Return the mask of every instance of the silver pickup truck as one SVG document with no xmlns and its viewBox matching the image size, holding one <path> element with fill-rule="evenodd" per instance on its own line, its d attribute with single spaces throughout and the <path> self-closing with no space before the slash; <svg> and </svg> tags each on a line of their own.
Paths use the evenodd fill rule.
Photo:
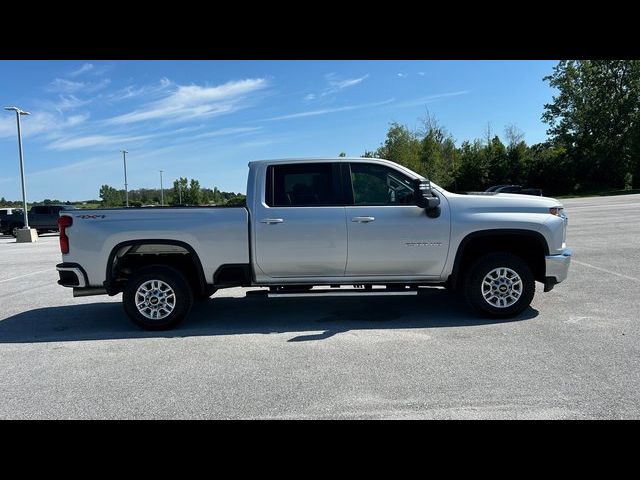
<svg viewBox="0 0 640 480">
<path fill-rule="evenodd" d="M 534 295 L 536 281 L 543 283 L 545 293 L 567 277 L 572 252 L 565 244 L 567 221 L 561 204 L 552 198 L 490 193 L 471 195 L 451 193 L 403 166 L 381 159 L 364 158 L 262 160 L 249 163 L 246 208 L 203 207 L 103 209 L 60 213 L 59 224 L 63 263 L 57 265 L 60 285 L 73 288 L 74 296 L 123 293 L 124 309 L 133 322 L 146 329 L 168 329 L 185 319 L 195 299 L 208 299 L 217 289 L 231 287 L 267 287 L 263 292 L 266 296 L 383 295 L 416 295 L 428 287 L 443 287 L 460 292 L 481 315 L 502 318 L 514 317 L 528 307 Z"/>
</svg>

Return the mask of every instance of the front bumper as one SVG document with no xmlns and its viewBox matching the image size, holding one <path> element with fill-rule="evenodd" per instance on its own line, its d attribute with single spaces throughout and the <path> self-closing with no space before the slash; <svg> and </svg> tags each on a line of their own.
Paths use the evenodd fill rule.
<svg viewBox="0 0 640 480">
<path fill-rule="evenodd" d="M 572 255 L 573 253 L 571 248 L 564 248 L 561 254 L 546 256 L 545 259 L 545 291 L 549 291 L 554 285 L 563 281 L 567 278 Z"/>
</svg>

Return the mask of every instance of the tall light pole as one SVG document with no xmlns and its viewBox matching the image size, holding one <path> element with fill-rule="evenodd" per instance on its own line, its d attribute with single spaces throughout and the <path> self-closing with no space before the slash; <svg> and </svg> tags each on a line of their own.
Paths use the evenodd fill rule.
<svg viewBox="0 0 640 480">
<path fill-rule="evenodd" d="M 124 177 L 125 195 L 126 207 L 129 207 L 128 192 L 127 178 L 126 159 L 126 154 L 129 152 L 125 150 L 121 150 L 122 155 L 123 153 L 124 173 Z"/>
<path fill-rule="evenodd" d="M 20 117 L 23 115 L 30 115 L 30 113 L 22 110 L 15 106 L 8 106 L 4 109 L 10 111 L 15 111 L 17 124 L 18 146 L 19 152 L 20 168 L 22 192 L 23 206 L 24 228 L 29 229 L 27 206 L 26 195 L 26 191 L 24 171 L 23 151 L 21 131 L 21 124 Z"/>
<path fill-rule="evenodd" d="M 163 180 L 162 178 L 163 170 L 160 170 L 160 177 L 161 195 L 161 206 L 164 206 L 164 201 L 163 184 Z"/>
</svg>

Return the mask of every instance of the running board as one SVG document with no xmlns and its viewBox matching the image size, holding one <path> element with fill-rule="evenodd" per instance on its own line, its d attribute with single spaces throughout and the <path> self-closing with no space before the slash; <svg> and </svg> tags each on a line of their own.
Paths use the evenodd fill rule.
<svg viewBox="0 0 640 480">
<path fill-rule="evenodd" d="M 343 296 L 347 297 L 356 296 L 414 296 L 418 294 L 417 289 L 409 290 L 392 290 L 382 289 L 376 290 L 354 289 L 321 289 L 317 290 L 294 292 L 274 292 L 270 291 L 264 292 L 268 298 L 280 298 L 303 297 L 338 297 Z M 264 293 L 262 292 L 256 292 L 253 294 Z"/>
</svg>

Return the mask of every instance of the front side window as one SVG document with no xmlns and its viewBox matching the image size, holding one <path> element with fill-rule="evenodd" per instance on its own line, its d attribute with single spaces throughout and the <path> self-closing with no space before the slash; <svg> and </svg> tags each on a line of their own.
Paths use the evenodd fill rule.
<svg viewBox="0 0 640 480">
<path fill-rule="evenodd" d="M 329 163 L 300 163 L 287 165 L 274 165 L 269 167 L 267 178 L 266 201 L 267 205 L 274 207 L 320 206 L 338 205 L 338 200 L 336 178 L 333 165 Z"/>
<path fill-rule="evenodd" d="M 385 166 L 376 164 L 358 163 L 350 163 L 351 173 L 351 179 L 353 191 L 354 205 L 414 205 L 414 189 L 412 180 L 403 174 L 395 170 Z"/>
</svg>

